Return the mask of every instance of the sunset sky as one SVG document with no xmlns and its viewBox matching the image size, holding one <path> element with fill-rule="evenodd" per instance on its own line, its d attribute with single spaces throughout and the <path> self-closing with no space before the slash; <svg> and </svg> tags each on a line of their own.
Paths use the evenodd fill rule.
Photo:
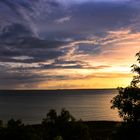
<svg viewBox="0 0 140 140">
<path fill-rule="evenodd" d="M 133 76 L 131 69 L 132 64 L 136 63 L 136 59 L 135 54 L 140 51 L 140 4 L 139 0 L 0 0 L 0 89 L 59 89 L 94 88 L 114 88 L 122 86 L 128 86 Z"/>
</svg>

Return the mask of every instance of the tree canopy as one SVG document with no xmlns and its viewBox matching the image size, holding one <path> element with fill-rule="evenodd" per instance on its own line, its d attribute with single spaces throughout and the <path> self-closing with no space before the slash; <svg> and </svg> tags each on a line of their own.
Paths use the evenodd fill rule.
<svg viewBox="0 0 140 140">
<path fill-rule="evenodd" d="M 134 78 L 133 79 L 128 87 L 122 88 L 118 88 L 118 95 L 115 96 L 111 101 L 112 105 L 111 108 L 113 109 L 117 108 L 120 116 L 124 120 L 128 122 L 138 122 L 140 119 L 140 53 L 139 51 L 136 55 L 138 63 L 131 66 L 132 68 L 132 72 L 136 75 L 132 77 Z"/>
</svg>

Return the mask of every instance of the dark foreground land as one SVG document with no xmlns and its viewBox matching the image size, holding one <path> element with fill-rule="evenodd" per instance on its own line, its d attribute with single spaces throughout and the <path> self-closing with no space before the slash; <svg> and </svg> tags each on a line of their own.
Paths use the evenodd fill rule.
<svg viewBox="0 0 140 140">
<path fill-rule="evenodd" d="M 7 126 L 1 126 L 0 129 L 0 140 L 130 140 L 139 140 L 140 138 L 140 125 L 138 124 L 128 124 L 130 125 L 123 123 L 119 122 L 103 121 L 94 121 L 84 122 L 80 121 L 70 122 L 52 123 L 44 123 L 37 125 L 26 125 L 22 124 L 22 122 L 18 120 L 16 121 L 12 119 L 7 123 Z"/>
</svg>

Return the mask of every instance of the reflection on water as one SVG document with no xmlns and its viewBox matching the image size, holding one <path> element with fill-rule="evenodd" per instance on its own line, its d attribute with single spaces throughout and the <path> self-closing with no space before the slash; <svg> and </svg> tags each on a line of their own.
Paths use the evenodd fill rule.
<svg viewBox="0 0 140 140">
<path fill-rule="evenodd" d="M 60 112 L 61 108 L 65 108 L 70 111 L 71 114 L 78 119 L 87 120 L 111 120 L 118 121 L 122 120 L 120 119 L 116 110 L 111 110 L 110 107 L 111 105 L 110 100 L 116 95 L 116 91 L 114 90 L 93 90 L 88 92 L 84 91 L 76 92 L 72 91 L 67 93 L 67 91 L 63 92 L 59 91 L 60 92 L 50 93 L 45 93 L 47 94 L 41 93 L 35 94 L 31 93 L 23 94 L 24 93 L 18 94 L 20 93 L 12 94 L 0 94 L 0 119 L 5 120 L 7 120 L 11 118 L 19 119 L 20 117 L 24 122 L 31 123 L 40 123 L 42 118 L 45 117 L 46 113 L 51 109 L 53 108 Z"/>
</svg>

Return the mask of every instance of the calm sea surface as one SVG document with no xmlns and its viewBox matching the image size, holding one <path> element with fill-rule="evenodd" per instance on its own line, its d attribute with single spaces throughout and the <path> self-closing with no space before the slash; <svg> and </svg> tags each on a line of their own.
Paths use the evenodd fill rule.
<svg viewBox="0 0 140 140">
<path fill-rule="evenodd" d="M 89 120 L 109 120 L 120 121 L 120 119 L 116 110 L 109 109 L 111 105 L 110 100 L 116 95 L 117 91 L 115 90 L 72 90 L 66 91 L 68 90 L 64 90 L 62 91 L 42 91 L 44 92 L 39 91 L 31 92 L 33 91 L 19 92 L 12 91 L 6 92 L 0 91 L 0 119 L 5 121 L 10 119 L 13 118 L 17 119 L 21 118 L 24 123 L 40 123 L 43 117 L 44 118 L 45 117 L 47 112 L 51 109 L 56 109 L 59 113 L 61 109 L 61 108 L 65 108 L 70 111 L 70 112 L 76 119 Z"/>
</svg>

